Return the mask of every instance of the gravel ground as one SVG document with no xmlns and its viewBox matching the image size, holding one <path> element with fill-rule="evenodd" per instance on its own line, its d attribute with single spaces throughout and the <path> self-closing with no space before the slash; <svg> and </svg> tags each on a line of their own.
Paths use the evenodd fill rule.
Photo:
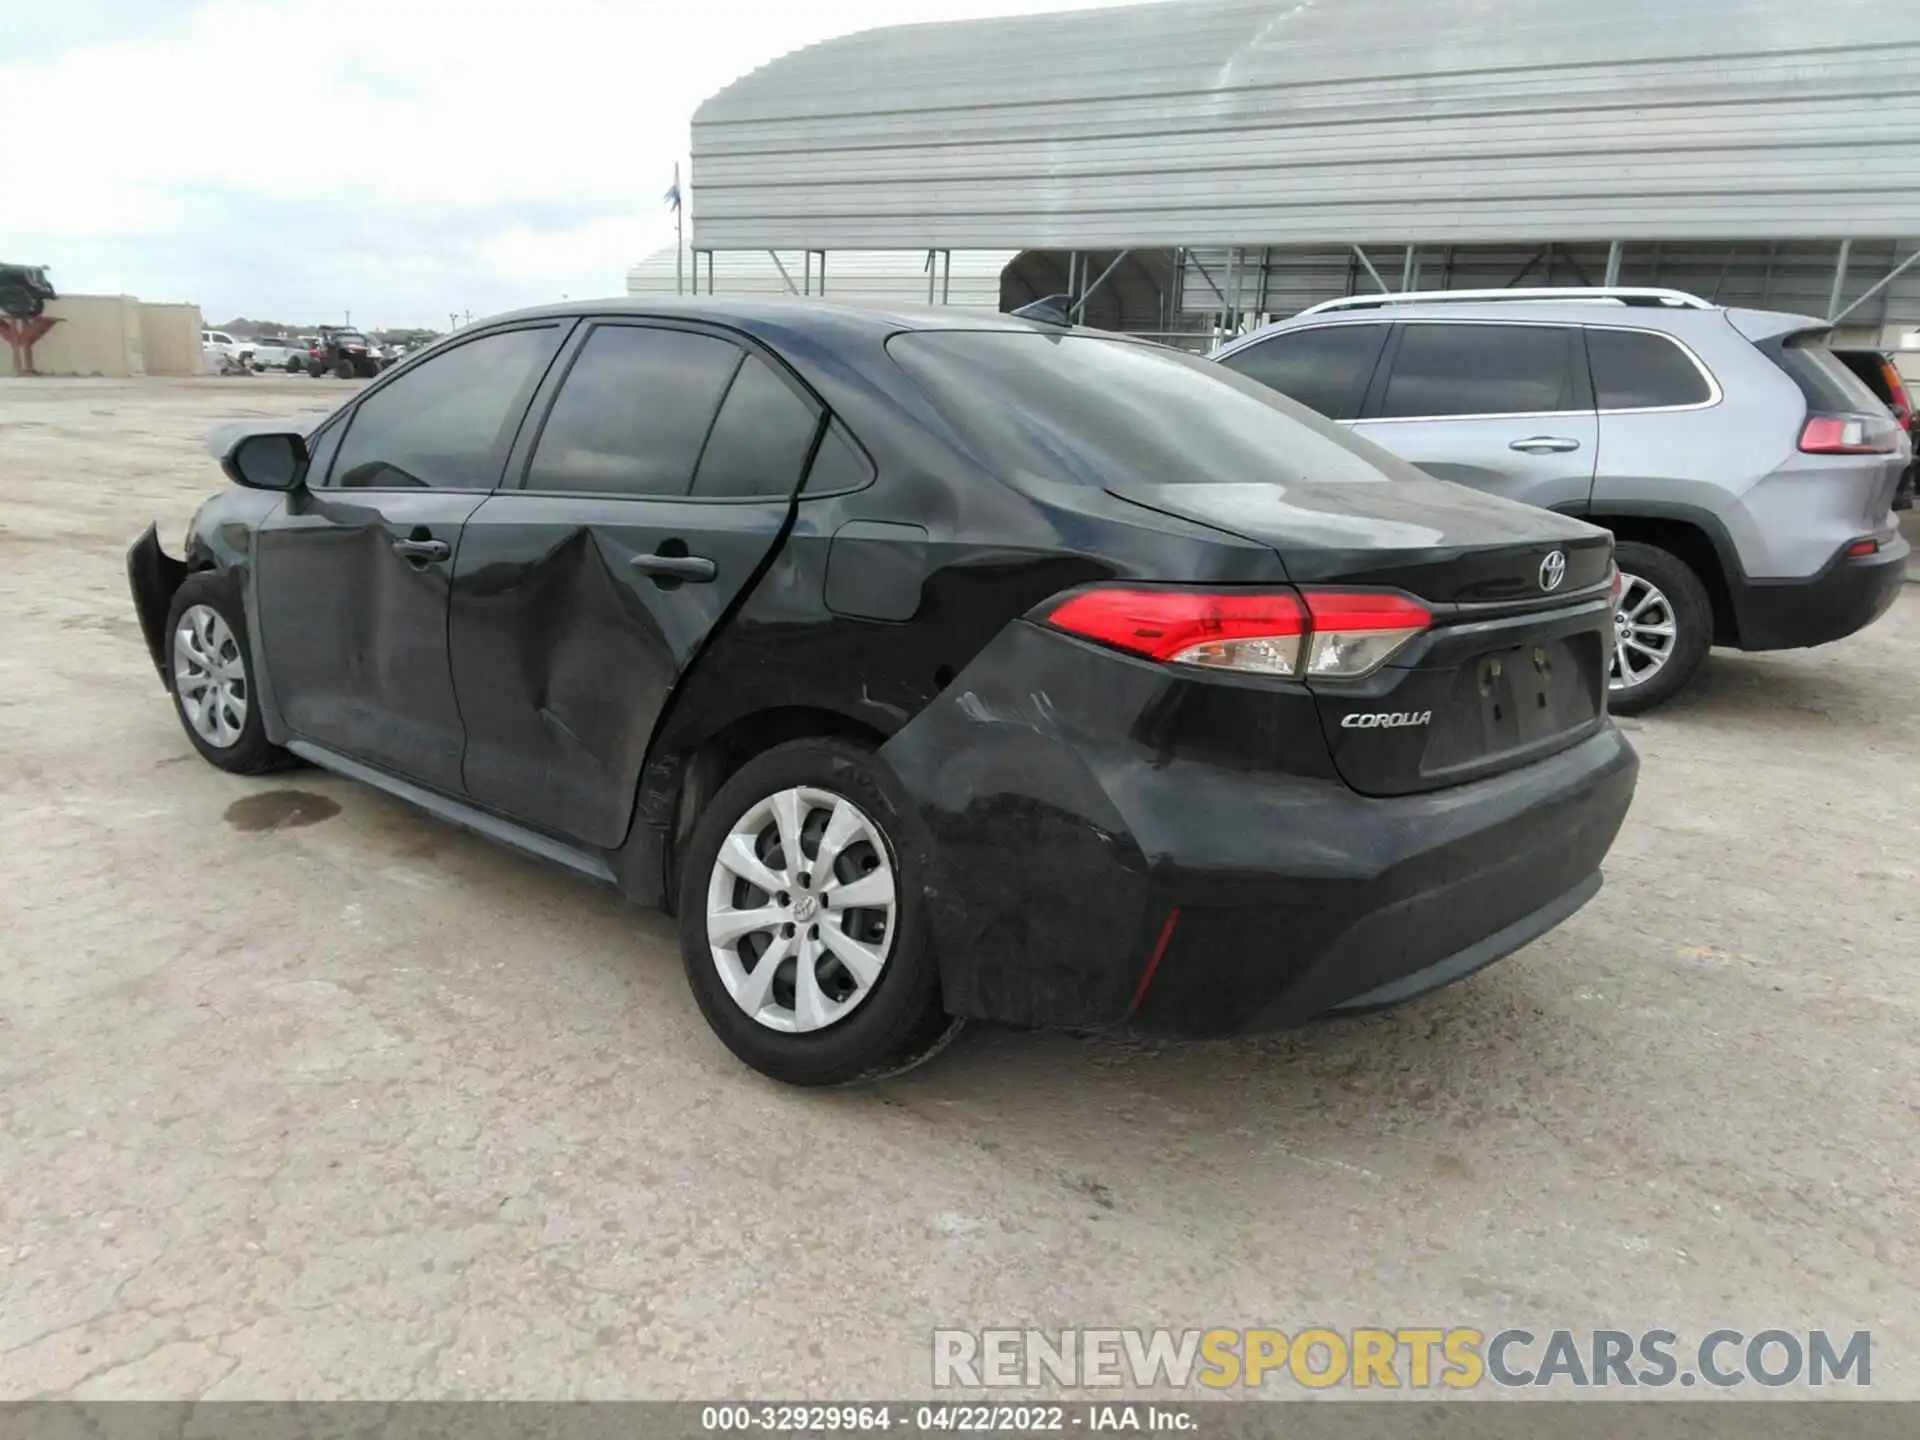
<svg viewBox="0 0 1920 1440">
<path fill-rule="evenodd" d="M 927 1393 L 935 1325 L 1478 1326 L 1873 1330 L 1873 1394 L 1920 1398 L 1920 1144 L 1915 936 L 1920 934 L 1920 585 L 1873 631 L 1815 653 L 1716 657 L 1692 694 L 1660 715 L 1626 723 L 1646 766 L 1602 896 L 1559 931 L 1475 979 L 1396 1013 L 1260 1040 L 1168 1047 L 974 1030 L 934 1066 L 868 1091 L 804 1095 L 760 1082 L 710 1038 L 687 992 L 665 920 L 317 772 L 245 782 L 194 758 L 143 651 L 121 568 L 125 545 L 153 517 L 172 548 L 200 495 L 223 483 L 200 441 L 218 419 L 312 408 L 343 393 L 335 381 L 0 381 L 0 1088 L 0 1397 L 822 1396 Z"/>
</svg>

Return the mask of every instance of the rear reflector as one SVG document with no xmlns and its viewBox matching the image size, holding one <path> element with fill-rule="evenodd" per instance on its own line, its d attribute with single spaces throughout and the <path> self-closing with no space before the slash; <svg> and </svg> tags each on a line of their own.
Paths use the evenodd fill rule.
<svg viewBox="0 0 1920 1440">
<path fill-rule="evenodd" d="M 1899 429 L 1889 422 L 1879 422 L 1859 416 L 1814 415 L 1807 418 L 1798 446 L 1802 452 L 1820 454 L 1891 454 L 1898 450 Z"/>
<path fill-rule="evenodd" d="M 1850 558 L 1859 558 L 1877 554 L 1880 548 L 1880 542 L 1876 539 L 1864 539 L 1850 543 L 1845 552 L 1846 556 Z"/>
<path fill-rule="evenodd" d="M 1307 592 L 1303 598 L 1290 591 L 1247 592 L 1103 587 L 1075 593 L 1048 613 L 1048 623 L 1066 631 L 1158 661 L 1252 674 L 1354 678 L 1370 673 L 1431 623 L 1430 613 L 1416 602 L 1394 594 L 1323 591 Z"/>
</svg>

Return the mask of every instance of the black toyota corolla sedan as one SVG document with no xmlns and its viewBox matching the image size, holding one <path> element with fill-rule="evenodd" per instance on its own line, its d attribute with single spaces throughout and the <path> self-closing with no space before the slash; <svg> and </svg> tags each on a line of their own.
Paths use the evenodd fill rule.
<svg viewBox="0 0 1920 1440">
<path fill-rule="evenodd" d="M 176 561 L 148 529 L 128 555 L 134 599 L 149 646 L 194 747 L 217 767 L 252 774 L 304 759 L 678 914 L 687 976 L 707 1021 L 742 1061 L 785 1082 L 825 1085 L 893 1072 L 935 1052 L 963 1019 L 1191 1037 L 1281 1026 L 1394 1004 L 1470 973 L 1545 933 L 1589 899 L 1634 790 L 1637 759 L 1605 712 L 1614 574 L 1606 531 L 1432 479 L 1301 407 L 1210 362 L 1123 338 L 1012 318 L 706 299 L 599 303 L 522 312 L 467 330 L 395 367 L 317 425 L 244 432 L 216 448 L 235 488 L 204 504 Z"/>
</svg>

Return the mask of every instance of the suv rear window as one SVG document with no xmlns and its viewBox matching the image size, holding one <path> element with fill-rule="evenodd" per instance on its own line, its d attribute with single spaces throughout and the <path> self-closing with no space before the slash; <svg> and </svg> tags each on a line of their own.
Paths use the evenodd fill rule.
<svg viewBox="0 0 1920 1440">
<path fill-rule="evenodd" d="M 1689 407 L 1707 404 L 1712 398 L 1712 387 L 1689 355 L 1670 339 L 1653 333 L 1621 330 L 1588 329 L 1587 344 L 1598 408 L 1603 411 Z"/>
<path fill-rule="evenodd" d="M 1792 378 L 1803 394 L 1811 412 L 1863 412 L 1870 414 L 1885 408 L 1877 397 L 1834 353 L 1826 343 L 1828 331 L 1805 331 L 1790 337 L 1771 353 L 1775 363 Z"/>
<path fill-rule="evenodd" d="M 1007 331 L 919 331 L 895 335 L 887 345 L 896 362 L 923 387 L 966 448 L 989 470 L 1009 480 L 1023 475 L 1062 476 L 1103 488 L 1120 479 L 1149 483 L 1251 483 L 1291 478 L 1316 482 L 1374 482 L 1414 475 L 1413 470 L 1293 401 L 1210 360 L 1139 343 L 1072 334 Z"/>
</svg>

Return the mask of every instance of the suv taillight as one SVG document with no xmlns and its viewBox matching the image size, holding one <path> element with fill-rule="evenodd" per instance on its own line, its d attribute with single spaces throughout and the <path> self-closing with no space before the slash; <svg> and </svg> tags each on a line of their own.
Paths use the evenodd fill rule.
<svg viewBox="0 0 1920 1440">
<path fill-rule="evenodd" d="M 1415 601 L 1394 593 L 1326 591 L 1201 591 L 1100 587 L 1073 594 L 1049 612 L 1047 622 L 1067 632 L 1162 662 L 1243 673 L 1291 677 L 1359 678 L 1373 672 L 1431 624 L 1431 613 Z"/>
<path fill-rule="evenodd" d="M 1856 415 L 1812 415 L 1807 419 L 1799 440 L 1799 448 L 1802 452 L 1818 454 L 1891 454 L 1897 451 L 1901 430 L 1891 423 Z"/>
</svg>

